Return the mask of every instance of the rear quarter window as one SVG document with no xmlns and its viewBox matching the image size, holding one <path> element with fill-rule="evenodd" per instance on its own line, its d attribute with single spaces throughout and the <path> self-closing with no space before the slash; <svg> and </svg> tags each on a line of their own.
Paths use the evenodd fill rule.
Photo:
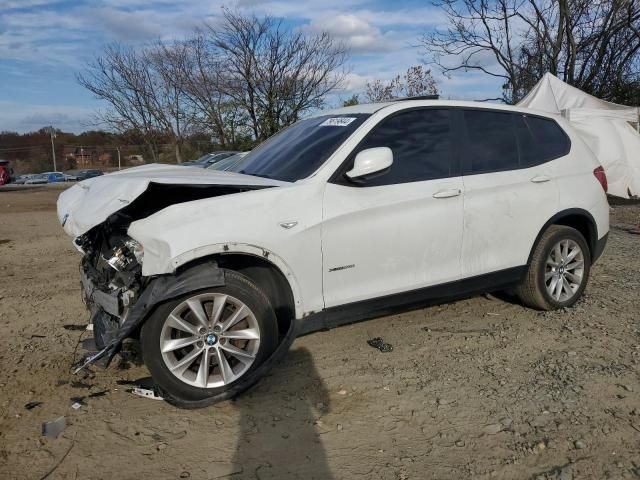
<svg viewBox="0 0 640 480">
<path fill-rule="evenodd" d="M 570 142 L 568 137 L 562 129 L 554 120 L 525 115 L 521 115 L 516 118 L 516 129 L 520 146 L 521 166 L 525 168 L 541 164 L 568 154 L 570 150 Z"/>
</svg>

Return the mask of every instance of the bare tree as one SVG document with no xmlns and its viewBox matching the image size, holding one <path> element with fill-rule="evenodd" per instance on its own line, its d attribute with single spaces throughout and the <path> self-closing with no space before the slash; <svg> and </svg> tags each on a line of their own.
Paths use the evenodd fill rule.
<svg viewBox="0 0 640 480">
<path fill-rule="evenodd" d="M 157 161 L 157 142 L 160 137 L 170 137 L 175 145 L 176 162 L 182 161 L 181 147 L 189 122 L 189 116 L 180 86 L 176 81 L 176 74 L 181 68 L 182 52 L 178 45 L 168 47 L 159 44 L 152 48 L 138 50 L 115 43 L 106 47 L 103 53 L 81 73 L 77 75 L 78 82 L 90 91 L 98 98 L 107 102 L 108 108 L 104 111 L 98 113 L 98 121 L 119 132 L 136 130 L 142 133 L 153 159 Z"/>
<path fill-rule="evenodd" d="M 107 103 L 108 108 L 99 114 L 100 122 L 119 132 L 134 131 L 141 132 L 155 160 L 159 136 L 175 144 L 175 158 L 180 163 L 185 137 L 194 133 L 207 134 L 223 148 L 238 148 L 250 141 L 261 141 L 294 122 L 305 112 L 322 106 L 327 95 L 339 86 L 344 77 L 345 48 L 325 33 L 310 35 L 284 28 L 280 22 L 268 17 L 245 16 L 225 9 L 221 25 L 207 27 L 206 33 L 198 32 L 189 40 L 169 43 L 157 42 L 153 45 L 137 49 L 117 44 L 109 45 L 77 78 L 80 84 Z"/>
<path fill-rule="evenodd" d="M 410 67 L 403 75 L 398 75 L 387 82 L 377 79 L 371 82 L 367 82 L 365 94 L 367 101 L 372 102 L 379 102 L 404 97 L 411 97 L 423 95 L 434 95 L 438 94 L 438 88 L 437 83 L 433 77 L 430 70 L 425 69 L 420 65 Z"/>
<path fill-rule="evenodd" d="M 136 130 L 141 132 L 154 160 L 156 159 L 156 143 L 159 127 L 152 113 L 151 98 L 154 94 L 152 75 L 139 53 L 133 49 L 115 43 L 106 47 L 102 55 L 98 57 L 86 68 L 84 72 L 77 75 L 78 82 L 90 91 L 98 98 L 107 102 L 109 108 L 97 114 L 97 120 L 115 131 L 122 132 L 129 130 Z"/>
<path fill-rule="evenodd" d="M 446 73 L 474 71 L 502 79 L 504 83 L 504 101 L 515 103 L 548 71 L 577 87 L 603 98 L 615 100 L 616 92 L 623 89 L 625 84 L 637 77 L 640 45 L 640 2 L 633 0 L 435 0 L 434 4 L 443 10 L 448 20 L 447 28 L 423 35 L 419 41 L 423 47 L 427 63 L 437 65 Z"/>
<path fill-rule="evenodd" d="M 346 59 L 346 49 L 325 33 L 310 35 L 284 28 L 280 21 L 270 17 L 245 16 L 225 9 L 223 25 L 209 27 L 209 35 L 229 71 L 229 81 L 223 84 L 223 92 L 237 102 L 247 114 L 253 134 L 257 140 L 263 140 L 295 121 L 306 111 L 323 106 L 326 95 L 338 87 L 344 77 L 343 65 Z"/>
<path fill-rule="evenodd" d="M 247 115 L 238 102 L 226 92 L 233 83 L 226 59 L 205 36 L 199 34 L 184 43 L 185 48 L 183 68 L 178 77 L 185 96 L 191 103 L 194 114 L 193 122 L 201 130 L 209 132 L 218 144 L 223 148 L 239 148 L 244 138 L 252 134 L 247 127 L 248 121 Z"/>
<path fill-rule="evenodd" d="M 155 119 L 162 131 L 168 133 L 173 140 L 175 151 L 176 162 L 183 162 L 182 149 L 185 138 L 194 120 L 194 115 L 183 87 L 182 76 L 190 61 L 186 45 L 180 41 L 168 45 L 158 42 L 153 47 L 143 50 L 142 59 L 151 71 L 154 79 L 154 94 L 150 103 L 151 114 Z"/>
</svg>

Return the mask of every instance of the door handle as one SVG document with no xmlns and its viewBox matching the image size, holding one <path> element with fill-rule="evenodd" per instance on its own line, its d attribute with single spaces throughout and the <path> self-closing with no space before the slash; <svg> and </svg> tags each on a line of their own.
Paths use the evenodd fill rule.
<svg viewBox="0 0 640 480">
<path fill-rule="evenodd" d="M 449 189 L 447 190 L 442 190 L 437 192 L 433 194 L 433 198 L 439 199 L 455 197 L 460 195 L 462 190 L 458 189 Z"/>
<path fill-rule="evenodd" d="M 548 176 L 542 175 L 532 177 L 530 181 L 533 183 L 542 183 L 547 182 L 551 180 Z"/>
</svg>

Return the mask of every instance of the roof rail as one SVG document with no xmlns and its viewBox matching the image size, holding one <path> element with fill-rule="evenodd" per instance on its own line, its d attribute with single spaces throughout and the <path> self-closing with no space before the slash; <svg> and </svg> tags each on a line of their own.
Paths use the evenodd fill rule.
<svg viewBox="0 0 640 480">
<path fill-rule="evenodd" d="M 432 94 L 428 95 L 423 95 L 397 98 L 390 101 L 398 101 L 419 100 L 438 100 L 440 96 L 438 95 L 440 94 Z"/>
</svg>

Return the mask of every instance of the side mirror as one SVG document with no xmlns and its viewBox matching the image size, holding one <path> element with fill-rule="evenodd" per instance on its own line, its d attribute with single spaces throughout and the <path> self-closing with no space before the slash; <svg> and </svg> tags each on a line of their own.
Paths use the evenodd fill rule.
<svg viewBox="0 0 640 480">
<path fill-rule="evenodd" d="M 353 168 L 346 173 L 346 176 L 350 179 L 357 179 L 384 171 L 392 165 L 393 161 L 393 153 L 391 149 L 387 147 L 378 147 L 366 149 L 358 153 L 355 158 Z"/>
</svg>

